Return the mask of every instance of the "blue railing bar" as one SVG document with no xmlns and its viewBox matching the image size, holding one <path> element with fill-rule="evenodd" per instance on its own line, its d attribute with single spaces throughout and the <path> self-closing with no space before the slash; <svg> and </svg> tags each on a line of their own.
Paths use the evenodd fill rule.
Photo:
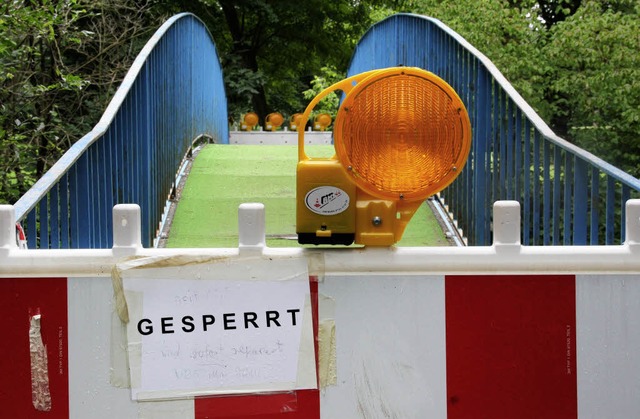
<svg viewBox="0 0 640 419">
<path fill-rule="evenodd" d="M 614 243 L 615 235 L 614 225 L 615 213 L 615 180 L 611 176 L 607 176 L 606 204 L 606 232 L 605 243 L 609 245 Z"/>
<path fill-rule="evenodd" d="M 567 245 L 571 244 L 572 238 L 572 232 L 571 225 L 572 221 L 571 216 L 571 211 L 573 207 L 572 183 L 570 180 L 573 176 L 573 168 L 574 156 L 569 153 L 565 153 L 564 186 L 564 191 L 563 204 L 564 208 L 563 219 L 564 220 L 563 227 L 563 243 Z"/>
<path fill-rule="evenodd" d="M 550 149 L 551 145 L 547 140 L 543 144 L 543 204 L 542 202 L 543 210 L 543 245 L 550 245 L 551 225 L 551 198 L 550 196 L 551 192 L 550 183 L 551 185 L 550 176 L 550 165 L 551 155 Z"/>
<path fill-rule="evenodd" d="M 78 209 L 79 216 L 78 243 L 80 248 L 89 248 L 91 243 L 93 242 L 93 231 L 91 227 L 92 211 L 91 202 L 92 204 L 90 181 L 89 177 L 90 171 L 90 163 L 88 153 L 86 153 L 78 161 L 78 166 L 80 174 L 78 188 L 76 192 L 78 194 L 80 205 Z M 81 191 L 87 191 L 87 194 L 82 194 Z"/>
<path fill-rule="evenodd" d="M 40 242 L 42 247 L 48 247 L 49 241 L 49 234 L 47 228 L 49 224 L 48 219 L 49 219 L 48 204 L 48 196 L 39 201 L 39 209 L 41 217 L 41 223 L 46 227 L 41 231 L 43 231 L 40 237 Z"/>
<path fill-rule="evenodd" d="M 59 247 L 60 240 L 60 236 L 59 209 L 59 185 L 55 185 L 52 189 L 50 196 L 50 216 L 52 221 L 53 221 L 50 225 L 50 238 L 51 242 L 54 246 Z"/>
<path fill-rule="evenodd" d="M 496 104 L 496 113 L 494 119 L 494 131 L 492 134 L 494 138 L 494 151 L 493 155 L 494 165 L 493 172 L 498 179 L 498 182 L 494 182 L 494 194 L 492 200 L 494 202 L 502 197 L 504 200 L 506 187 L 506 179 L 505 172 L 506 166 L 505 133 L 504 127 L 506 116 L 506 100 L 502 96 L 498 86 L 494 85 Z M 494 153 L 499 149 L 499 154 Z"/>
<path fill-rule="evenodd" d="M 486 206 L 485 200 L 487 199 L 487 185 L 484 184 L 488 171 L 486 167 L 487 161 L 487 151 L 485 146 L 486 142 L 481 141 L 472 144 L 476 165 L 475 170 L 479 175 L 474 176 L 474 188 L 473 188 L 475 211 L 476 217 L 472 217 L 471 221 L 476 225 L 484 225 L 486 222 L 484 209 Z M 485 106 L 491 102 L 488 94 L 490 82 L 487 71 L 478 71 L 477 78 L 477 103 L 473 110 L 476 115 L 476 122 L 475 130 L 481 134 L 478 135 L 490 135 L 490 129 L 487 125 L 488 117 L 487 112 L 490 112 L 490 106 Z M 485 242 L 476 228 L 471 228 L 468 234 L 475 234 L 475 241 L 481 243 Z"/>
<path fill-rule="evenodd" d="M 496 125 L 500 123 L 499 96 L 498 86 L 494 85 L 490 85 L 493 92 L 489 95 L 492 99 L 491 107 L 487 116 L 490 120 L 490 131 L 489 136 L 490 140 L 488 144 L 488 148 L 487 152 L 488 156 L 488 162 L 487 175 L 488 181 L 489 202 L 493 202 L 498 193 L 499 184 L 494 180 L 499 178 L 499 155 L 496 151 L 498 146 L 498 138 L 499 127 Z"/>
<path fill-rule="evenodd" d="M 78 244 L 77 236 L 78 226 L 78 219 L 80 218 L 75 215 L 79 206 L 79 202 L 77 194 L 77 165 L 74 165 L 67 173 L 68 178 L 69 198 L 69 211 L 68 215 L 69 221 L 69 248 L 77 248 Z M 34 215 L 31 211 L 26 218 L 29 218 Z M 33 228 L 29 224 L 29 229 Z"/>
<path fill-rule="evenodd" d="M 533 218 L 533 236 L 532 245 L 540 245 L 540 239 L 539 234 L 540 228 L 540 205 L 541 201 L 540 196 L 540 138 L 538 131 L 534 131 L 533 152 L 534 156 L 533 165 L 533 208 L 532 212 Z"/>
<path fill-rule="evenodd" d="M 560 214 L 561 190 L 562 155 L 563 151 L 561 148 L 554 145 L 554 171 L 553 194 L 553 208 L 552 212 L 553 222 L 553 239 L 552 243 L 555 245 L 559 245 L 561 243 L 560 238 Z"/>
<path fill-rule="evenodd" d="M 620 221 L 621 227 L 621 242 L 625 242 L 626 238 L 626 203 L 630 198 L 630 188 L 623 184 L 621 194 L 621 213 L 620 217 L 621 217 Z"/>
<path fill-rule="evenodd" d="M 510 105 L 507 112 L 508 118 L 507 123 L 506 142 L 507 160 L 506 177 L 507 195 L 500 199 L 515 199 L 514 193 L 515 187 L 515 161 L 516 157 L 515 152 L 515 145 L 516 141 L 514 129 L 514 122 L 515 112 Z"/>
<path fill-rule="evenodd" d="M 155 134 L 152 130 L 152 122 L 151 107 L 147 106 L 145 114 L 145 123 L 141 125 L 147 130 L 142 136 L 142 140 L 147 143 L 144 148 L 148 152 L 144 157 L 141 152 L 136 153 L 138 160 L 136 167 L 138 171 L 138 177 L 142 179 L 142 173 L 150 173 L 150 163 L 152 159 L 151 153 L 153 152 L 152 147 L 148 144 Z M 153 198 L 152 193 L 156 190 L 154 183 L 155 176 L 151 175 L 148 180 L 150 184 L 143 188 L 138 202 L 145 203 L 141 209 L 145 213 L 155 213 L 155 208 L 153 208 Z M 152 61 L 145 68 L 145 76 L 144 81 L 147 86 L 145 90 L 146 95 L 145 99 L 146 103 L 155 103 L 152 90 L 153 81 L 151 77 L 150 65 L 158 65 Z M 142 222 L 142 237 L 149 237 L 150 228 L 149 223 L 149 217 L 142 216 L 142 220 L 147 220 Z M 144 187 L 138 181 L 138 188 Z M 166 40 L 163 39 L 163 46 L 166 45 Z M 144 85 L 141 82 L 140 86 Z M 142 145 L 142 143 L 135 143 Z"/>
<path fill-rule="evenodd" d="M 96 160 L 94 154 L 96 148 L 90 147 L 85 153 L 87 162 L 86 163 L 87 170 L 86 175 L 86 183 L 88 187 L 86 190 L 86 205 L 88 214 L 86 226 L 86 230 L 88 234 L 87 242 L 89 247 L 93 247 L 95 242 L 97 232 L 95 223 L 97 219 L 96 208 L 97 198 L 94 183 Z"/>
<path fill-rule="evenodd" d="M 520 107 L 526 116 L 531 122 L 540 132 L 542 137 L 585 160 L 589 161 L 600 170 L 613 177 L 617 180 L 637 190 L 640 190 L 640 179 L 635 178 L 594 155 L 580 148 L 557 136 L 513 87 L 493 63 L 483 54 L 461 36 L 436 18 L 407 13 L 402 15 L 406 15 L 430 21 L 452 37 L 457 40 L 459 44 L 473 54 L 500 85 L 511 99 Z"/>
<path fill-rule="evenodd" d="M 522 154 L 522 148 L 521 144 L 522 134 L 522 113 L 521 109 L 516 107 L 516 113 L 515 130 L 516 134 L 515 143 L 515 148 L 514 152 L 515 156 L 515 174 L 514 178 L 515 184 L 515 192 L 514 199 L 522 202 L 521 197 L 523 192 L 521 187 L 522 175 L 521 177 L 522 169 L 522 162 L 521 158 Z"/>
<path fill-rule="evenodd" d="M 587 192 L 588 188 L 588 175 L 587 164 L 583 159 L 576 158 L 574 170 L 574 188 L 573 215 L 574 219 L 573 224 L 573 245 L 587 245 L 587 208 L 588 196 Z"/>
<path fill-rule="evenodd" d="M 522 220 L 523 222 L 523 231 L 524 235 L 523 240 L 524 245 L 530 245 L 531 215 L 531 176 L 530 172 L 531 162 L 531 128 L 529 120 L 525 120 L 524 143 L 524 193 L 523 216 Z"/>
<path fill-rule="evenodd" d="M 599 227 L 598 222 L 600 214 L 599 205 L 599 175 L 598 171 L 591 169 L 591 185 L 590 208 L 591 213 L 590 222 L 590 242 L 593 246 L 599 244 Z"/>
<path fill-rule="evenodd" d="M 105 204 L 108 198 L 104 192 L 106 187 L 106 170 L 104 156 L 104 142 L 96 142 L 95 151 L 97 164 L 94 180 L 96 184 L 95 192 L 97 196 L 96 202 L 100 202 L 101 204 Z M 107 219 L 112 217 L 105 217 L 103 208 L 108 208 L 107 205 L 100 205 L 97 209 L 98 220 L 96 224 L 98 243 L 98 247 L 106 247 L 105 244 L 103 232 L 103 227 L 107 223 Z"/>
<path fill-rule="evenodd" d="M 167 20 L 151 38 L 143 48 L 132 65 L 98 123 L 94 127 L 91 131 L 71 146 L 69 150 L 14 204 L 16 215 L 16 220 L 21 221 L 27 213 L 34 208 L 40 198 L 51 189 L 80 157 L 90 145 L 103 136 L 116 116 L 118 110 L 126 99 L 137 75 L 156 44 L 161 40 L 162 36 L 175 22 L 190 13 L 183 13 L 174 16 Z"/>
<path fill-rule="evenodd" d="M 68 221 L 69 215 L 69 197 L 67 193 L 62 193 L 60 197 L 60 204 L 61 214 L 60 219 L 61 241 L 61 248 L 69 248 L 69 225 Z M 66 191 L 69 183 L 69 172 L 62 176 L 61 182 L 64 186 L 63 190 Z"/>
<path fill-rule="evenodd" d="M 32 231 L 35 231 L 37 223 L 36 215 L 36 211 L 31 211 L 33 212 L 30 212 L 27 218 L 27 227 L 28 229 L 32 229 Z M 27 235 L 27 246 L 30 248 L 35 248 L 36 246 L 36 237 L 33 235 Z"/>
<path fill-rule="evenodd" d="M 105 157 L 103 166 L 105 171 L 104 175 L 105 177 L 105 200 L 107 201 L 107 205 L 103 205 L 103 208 L 113 208 L 118 202 L 114 200 L 114 194 L 113 192 L 114 188 L 113 175 L 109 168 L 113 167 L 112 157 L 110 144 L 106 144 L 103 141 L 102 148 L 102 152 Z M 106 233 L 102 236 L 108 238 L 109 232 L 113 231 L 113 217 L 107 213 L 105 218 L 106 226 Z M 109 244 L 105 240 L 104 243 L 101 247 L 105 247 Z"/>
</svg>

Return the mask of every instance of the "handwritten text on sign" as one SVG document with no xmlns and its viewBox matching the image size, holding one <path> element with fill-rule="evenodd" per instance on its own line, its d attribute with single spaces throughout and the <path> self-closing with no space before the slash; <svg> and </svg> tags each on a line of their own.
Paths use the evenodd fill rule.
<svg viewBox="0 0 640 419">
<path fill-rule="evenodd" d="M 128 326 L 129 349 L 132 379 L 132 395 L 134 399 L 151 399 L 209 394 L 224 394 L 255 391 L 279 391 L 313 387 L 315 382 L 315 371 L 306 375 L 299 368 L 302 356 L 308 358 L 306 364 L 314 364 L 314 353 L 303 348 L 313 348 L 308 277 L 304 274 L 285 280 L 182 279 L 122 277 L 131 319 Z"/>
</svg>

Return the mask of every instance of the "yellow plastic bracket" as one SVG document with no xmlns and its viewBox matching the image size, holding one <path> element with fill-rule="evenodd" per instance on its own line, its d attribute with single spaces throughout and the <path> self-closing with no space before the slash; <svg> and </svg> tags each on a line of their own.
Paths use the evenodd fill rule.
<svg viewBox="0 0 640 419">
<path fill-rule="evenodd" d="M 319 93 L 309 104 L 302 115 L 297 125 L 298 139 L 298 161 L 311 159 L 306 154 L 304 150 L 304 141 L 305 127 L 309 119 L 310 114 L 317 104 L 326 96 L 330 93 L 339 90 L 343 91 L 347 95 L 355 85 L 369 75 L 380 71 L 382 70 L 371 70 L 345 79 L 330 86 Z M 335 154 L 332 158 L 336 158 Z"/>
</svg>

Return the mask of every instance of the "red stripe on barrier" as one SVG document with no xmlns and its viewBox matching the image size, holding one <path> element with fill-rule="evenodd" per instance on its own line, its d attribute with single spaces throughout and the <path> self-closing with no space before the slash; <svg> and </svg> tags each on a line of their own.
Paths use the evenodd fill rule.
<svg viewBox="0 0 640 419">
<path fill-rule="evenodd" d="M 446 339 L 448 419 L 471 418 L 577 418 L 577 395 L 575 333 L 576 318 L 575 276 L 447 276 L 445 280 L 446 308 Z"/>
<path fill-rule="evenodd" d="M 67 280 L 63 278 L 12 279 L 8 278 L 0 278 L 0 316 L 3 322 L 0 345 L 0 409 L 3 418 L 68 418 L 69 414 L 67 319 Z M 48 390 L 50 398 L 50 411 L 36 410 L 32 397 L 32 371 L 30 347 L 30 319 L 37 314 L 41 315 L 40 334 L 42 341 L 46 348 L 47 358 L 46 363 L 48 367 L 45 375 L 48 380 Z M 37 387 L 39 395 L 47 391 L 47 385 Z"/>
<path fill-rule="evenodd" d="M 202 419 L 308 419 L 319 418 L 319 395 L 318 390 L 298 390 L 292 392 L 264 394 L 249 394 L 245 395 L 203 398 L 196 398 L 195 403 L 195 419 Z"/>
<path fill-rule="evenodd" d="M 300 390 L 289 392 L 212 397 L 200 397 L 195 399 L 195 419 L 305 419 L 320 419 L 320 405 L 319 392 L 316 388 L 312 390 Z M 316 277 L 310 277 L 310 286 L 315 344 L 316 366 L 318 361 L 318 283 Z"/>
</svg>

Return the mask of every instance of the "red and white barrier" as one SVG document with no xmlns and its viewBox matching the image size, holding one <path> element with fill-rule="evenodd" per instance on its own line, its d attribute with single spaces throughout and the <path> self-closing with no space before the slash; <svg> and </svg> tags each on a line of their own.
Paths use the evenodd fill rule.
<svg viewBox="0 0 640 419">
<path fill-rule="evenodd" d="M 119 206 L 114 209 L 114 249 L 105 250 L 24 250 L 17 247 L 11 206 L 0 207 L 0 311 L 6 324 L 0 346 L 0 400 L 3 417 L 98 418 L 446 418 L 570 418 L 635 417 L 640 410 L 640 330 L 635 323 L 640 316 L 640 200 L 628 202 L 626 242 L 622 246 L 532 247 L 519 245 L 519 210 L 516 203 L 497 203 L 494 212 L 494 246 L 474 248 L 265 249 L 264 230 L 254 228 L 264 216 L 259 205 L 243 206 L 240 213 L 240 246 L 236 249 L 144 249 L 140 247 L 138 214 L 136 206 Z M 118 313 L 111 269 L 126 259 L 173 260 L 177 257 L 195 264 L 214 258 L 228 264 L 250 264 L 257 259 L 275 261 L 303 257 L 308 261 L 319 387 L 314 389 L 152 401 L 131 401 L 126 329 Z"/>
</svg>

